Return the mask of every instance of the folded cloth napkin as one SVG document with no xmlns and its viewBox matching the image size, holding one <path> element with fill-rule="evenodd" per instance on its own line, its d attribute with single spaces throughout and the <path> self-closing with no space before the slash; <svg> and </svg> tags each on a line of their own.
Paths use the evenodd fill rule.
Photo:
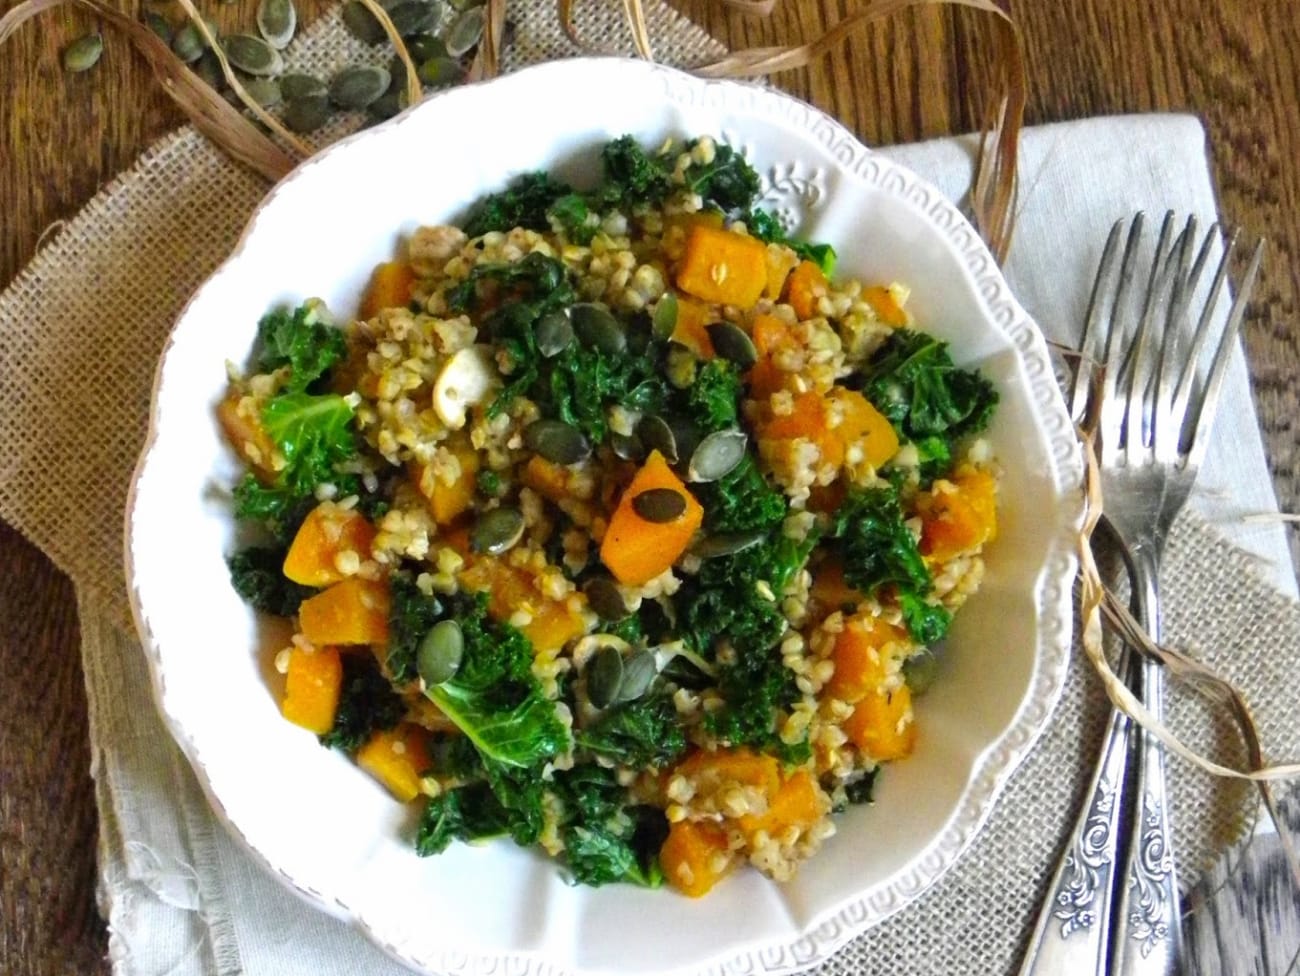
<svg viewBox="0 0 1300 976">
<path fill-rule="evenodd" d="M 165 139 L 95 199 L 0 297 L 0 373 L 38 378 L 46 364 L 62 363 L 93 321 L 97 372 L 120 379 L 120 399 L 106 406 L 52 401 L 34 379 L 0 413 L 0 513 L 47 550 L 77 583 L 100 829 L 101 905 L 110 927 L 110 952 L 117 976 L 398 974 L 405 971 L 347 925 L 301 903 L 249 857 L 220 824 L 154 711 L 143 655 L 124 623 L 118 519 L 131 457 L 143 428 L 140 364 L 155 359 L 167 326 L 190 291 L 229 249 L 262 188 L 189 129 Z M 1282 756 L 1300 752 L 1300 733 L 1287 713 L 1300 691 L 1300 610 L 1285 538 L 1278 525 L 1243 523 L 1241 514 L 1276 509 L 1241 355 L 1233 362 L 1219 428 L 1189 513 L 1175 528 L 1165 575 L 1168 630 L 1174 639 L 1194 638 L 1204 657 L 1228 668 L 1254 701 L 1264 740 Z M 1076 659 L 1053 726 L 1013 779 L 986 826 L 957 867 L 910 907 L 842 948 L 815 971 L 823 973 L 991 973 L 1013 968 L 1096 747 L 1105 708 L 1096 683 Z M 1023 139 L 1021 218 L 1007 275 L 1020 298 L 1051 339 L 1072 342 L 1108 225 L 1135 210 L 1172 208 L 1213 220 L 1216 210 L 1200 123 L 1182 115 L 1097 119 L 1028 130 Z M 1172 779 L 1181 878 L 1188 883 L 1235 836 L 1248 793 L 1238 785 L 1211 782 L 1175 764 Z M 950 139 L 883 150 L 958 198 L 970 183 L 972 142 Z M 658 36 L 676 37 L 683 61 L 717 51 L 694 27 L 651 5 Z M 66 505 L 59 486 L 28 475 L 65 456 L 98 482 L 78 487 L 77 506 Z M 1168 721 L 1210 746 L 1213 734 L 1196 707 L 1174 699 Z M 518 33 L 522 59 L 539 60 L 565 52 L 524 22 Z M 346 40 L 333 19 L 314 38 L 335 61 Z M 1215 598 L 1230 588 L 1236 596 L 1226 609 Z M 28 438 L 36 414 L 46 435 Z M 84 504 L 87 495 L 102 497 L 104 511 Z"/>
</svg>

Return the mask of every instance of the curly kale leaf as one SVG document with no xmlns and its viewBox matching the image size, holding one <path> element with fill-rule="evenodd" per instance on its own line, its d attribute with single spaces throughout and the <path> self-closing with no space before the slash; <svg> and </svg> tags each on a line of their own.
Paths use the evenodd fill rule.
<svg viewBox="0 0 1300 976">
<path fill-rule="evenodd" d="M 745 160 L 741 154 L 726 144 L 716 143 L 713 159 L 709 162 L 692 164 L 687 170 L 685 176 L 686 184 L 706 201 L 726 213 L 747 210 L 757 198 L 760 188 L 760 182 L 757 173 Z M 694 140 L 687 145 L 688 152 L 699 140 Z"/>
<path fill-rule="evenodd" d="M 520 177 L 504 190 L 484 197 L 474 205 L 462 226 L 469 237 L 477 237 L 492 231 L 509 231 L 517 226 L 537 231 L 546 231 L 550 229 L 548 210 L 559 200 L 573 193 L 572 187 L 554 179 L 544 172 L 532 172 Z"/>
<path fill-rule="evenodd" d="M 712 533 L 730 533 L 772 529 L 783 521 L 788 510 L 784 495 L 766 479 L 751 456 L 747 457 L 720 481 L 699 485 L 697 498 L 705 509 L 705 526 Z"/>
<path fill-rule="evenodd" d="M 546 387 L 535 390 L 534 399 L 540 403 L 545 415 L 555 417 L 579 429 L 597 444 L 603 442 L 607 433 L 607 412 L 609 407 L 616 404 L 641 412 L 657 412 L 669 395 L 669 386 L 652 355 L 608 355 L 597 349 L 574 343 L 544 365 Z"/>
<path fill-rule="evenodd" d="M 640 203 L 659 204 L 676 189 L 683 186 L 701 197 L 705 205 L 730 213 L 747 209 L 758 195 L 760 179 L 741 154 L 725 144 L 716 143 L 712 160 L 706 163 L 694 162 L 685 170 L 681 183 L 674 178 L 674 165 L 680 152 L 690 152 L 699 141 L 694 139 L 681 148 L 671 145 L 654 154 L 649 153 L 630 136 L 626 135 L 607 144 L 601 152 L 606 182 L 596 196 L 608 204 L 617 204 L 627 207 Z"/>
<path fill-rule="evenodd" d="M 405 704 L 392 688 L 370 655 L 345 654 L 342 661 L 343 673 L 341 693 L 332 728 L 320 737 L 321 744 L 353 753 L 362 746 L 376 730 L 394 729 L 405 713 Z"/>
<path fill-rule="evenodd" d="M 417 828 L 415 845 L 417 853 L 422 856 L 431 856 L 442 852 L 455 840 L 470 841 L 501 836 L 511 832 L 511 813 L 501 802 L 487 782 L 479 781 L 448 791 L 428 800 Z"/>
<path fill-rule="evenodd" d="M 703 435 L 737 425 L 739 413 L 739 403 L 743 390 L 740 373 L 735 364 L 722 359 L 711 359 L 699 367 L 693 384 L 684 391 L 684 411 Z"/>
<path fill-rule="evenodd" d="M 926 446 L 927 459 L 943 464 L 951 454 L 951 444 L 960 437 L 980 432 L 987 427 L 998 401 L 998 395 L 992 384 L 976 371 L 961 369 L 954 365 L 944 343 L 928 335 L 908 329 L 897 329 L 862 368 L 863 393 L 891 422 L 906 439 Z"/>
<path fill-rule="evenodd" d="M 316 591 L 311 588 L 295 583 L 284 576 L 282 569 L 286 550 L 281 547 L 264 547 L 252 546 L 235 553 L 227 559 L 232 585 L 242 599 L 257 610 L 277 616 L 288 617 L 297 613 L 301 602 Z"/>
<path fill-rule="evenodd" d="M 448 305 L 456 312 L 471 311 L 481 304 L 485 292 L 492 287 L 494 297 L 507 299 L 499 302 L 490 322 L 497 330 L 512 334 L 528 325 L 545 312 L 571 304 L 576 298 L 563 262 L 535 250 L 514 262 L 481 264 L 474 267 L 467 278 L 448 292 Z M 536 314 L 529 316 L 509 307 L 520 301 L 527 301 L 526 311 Z"/>
<path fill-rule="evenodd" d="M 952 620 L 952 613 L 941 605 L 930 603 L 915 591 L 901 588 L 896 595 L 903 614 L 904 621 L 909 631 L 919 643 L 926 645 L 937 643 L 946 636 Z"/>
<path fill-rule="evenodd" d="M 754 209 L 745 214 L 744 221 L 750 234 L 766 242 L 783 244 L 791 248 L 799 258 L 815 263 L 828 278 L 833 274 L 837 258 L 834 248 L 828 243 L 812 243 L 790 237 L 776 217 L 769 212 L 761 209 Z"/>
<path fill-rule="evenodd" d="M 597 886 L 612 883 L 629 883 L 644 887 L 656 888 L 663 884 L 664 876 L 658 857 L 658 851 L 667 835 L 668 825 L 661 811 L 654 807 L 640 806 L 629 809 L 627 822 L 586 823 L 570 824 L 564 828 L 565 858 L 576 883 Z"/>
<path fill-rule="evenodd" d="M 669 765 L 684 753 L 687 743 L 671 698 L 664 694 L 655 694 L 607 708 L 598 718 L 576 734 L 575 740 L 578 746 L 623 765 L 640 768 L 652 765 L 661 769 Z"/>
<path fill-rule="evenodd" d="M 280 309 L 270 312 L 259 321 L 258 334 L 260 353 L 256 366 L 259 372 L 270 372 L 285 366 L 291 369 L 286 389 L 290 392 L 303 392 L 311 384 L 329 372 L 346 354 L 346 344 L 343 332 L 324 321 L 320 302 L 307 302 L 292 311 Z"/>
<path fill-rule="evenodd" d="M 281 547 L 286 550 L 304 519 L 316 503 L 315 498 L 308 494 L 300 494 L 283 487 L 264 485 L 253 473 L 247 473 L 235 487 L 233 494 L 236 519 L 257 521 L 263 524 Z"/>
<path fill-rule="evenodd" d="M 264 429 L 285 459 L 286 465 L 279 475 L 277 484 L 300 496 L 311 494 L 319 484 L 335 482 L 337 465 L 355 456 L 357 447 L 352 425 L 354 410 L 343 397 L 332 394 L 287 393 L 270 399 L 263 409 L 262 418 Z"/>
<path fill-rule="evenodd" d="M 658 204 L 674 189 L 669 164 L 663 157 L 649 154 L 631 135 L 625 135 L 606 144 L 601 154 L 605 183 L 600 195 L 610 203 L 620 203 L 626 206 L 642 203 Z"/>
<path fill-rule="evenodd" d="M 386 666 L 395 684 L 406 684 L 417 679 L 416 661 L 417 649 L 421 641 L 434 624 L 443 619 L 443 605 L 436 597 L 423 593 L 408 575 L 398 574 L 392 577 L 390 586 L 391 596 Z"/>
</svg>

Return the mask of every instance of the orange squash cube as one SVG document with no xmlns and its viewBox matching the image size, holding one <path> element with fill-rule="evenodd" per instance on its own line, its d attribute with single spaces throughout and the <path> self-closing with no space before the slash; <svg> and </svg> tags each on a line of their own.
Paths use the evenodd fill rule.
<svg viewBox="0 0 1300 976">
<path fill-rule="evenodd" d="M 930 491 L 917 497 L 917 507 L 922 519 L 922 535 L 919 548 L 923 555 L 935 562 L 942 562 L 994 540 L 997 530 L 996 501 L 997 484 L 992 474 L 983 470 L 967 468 L 956 473 L 951 481 L 937 481 Z"/>
<path fill-rule="evenodd" d="M 416 277 L 411 265 L 404 261 L 392 261 L 379 264 L 375 267 L 360 306 L 357 317 L 363 321 L 375 317 L 384 308 L 405 307 L 410 303 Z"/>
<path fill-rule="evenodd" d="M 335 647 L 319 647 L 314 650 L 293 646 L 290 651 L 281 711 L 287 720 L 318 735 L 327 733 L 333 726 L 341 692 L 343 675 L 340 651 Z"/>
<path fill-rule="evenodd" d="M 721 320 L 711 306 L 685 296 L 677 296 L 678 312 L 677 320 L 671 339 L 687 347 L 697 358 L 705 360 L 714 358 L 716 354 L 706 326 Z"/>
<path fill-rule="evenodd" d="M 660 862 L 667 880 L 680 892 L 692 898 L 702 897 L 735 866 L 735 857 L 730 851 L 726 832 L 718 824 L 683 820 L 672 824 L 660 851 Z"/>
<path fill-rule="evenodd" d="M 856 703 L 872 692 L 878 691 L 890 673 L 891 658 L 898 662 L 906 648 L 907 635 L 905 630 L 871 614 L 859 614 L 849 619 L 837 638 L 831 655 L 836 669 L 824 688 L 825 693 L 836 699 L 850 703 Z"/>
<path fill-rule="evenodd" d="M 832 401 L 840 416 L 840 422 L 832 431 L 839 440 L 845 454 L 855 444 L 860 445 L 866 460 L 872 467 L 878 468 L 894 457 L 899 448 L 899 439 L 890 421 L 860 392 L 837 387 L 831 393 Z"/>
<path fill-rule="evenodd" d="M 895 327 L 907 326 L 909 320 L 907 314 L 897 301 L 889 288 L 882 286 L 871 286 L 863 289 L 862 296 L 867 303 L 874 310 L 880 321 Z"/>
<path fill-rule="evenodd" d="M 531 621 L 519 628 L 538 652 L 557 651 L 569 641 L 585 633 L 586 625 L 581 613 L 570 608 L 568 602 L 552 600 L 542 595 L 528 572 L 505 563 L 495 557 L 469 554 L 466 567 L 457 575 L 461 586 L 469 592 L 488 592 L 488 615 L 500 622 L 508 622 L 519 609 L 527 609 L 531 614 Z"/>
<path fill-rule="evenodd" d="M 421 794 L 421 778 L 432 765 L 428 751 L 429 734 L 422 726 L 404 722 L 390 730 L 377 730 L 356 753 L 356 762 L 387 787 L 398 800 L 406 804 Z"/>
<path fill-rule="evenodd" d="M 264 482 L 269 483 L 277 476 L 272 460 L 277 449 L 262 425 L 261 406 L 257 399 L 232 388 L 218 405 L 217 410 L 218 421 L 229 443 L 239 456 L 253 468 L 256 475 Z"/>
<path fill-rule="evenodd" d="M 690 229 L 683 254 L 676 273 L 676 286 L 688 294 L 707 302 L 750 309 L 757 303 L 767 282 L 767 249 L 764 241 L 732 231 L 698 224 Z"/>
<path fill-rule="evenodd" d="M 785 300 L 793 309 L 801 321 L 813 318 L 818 314 L 818 301 L 828 293 L 828 282 L 820 267 L 811 261 L 802 260 L 786 280 Z"/>
<path fill-rule="evenodd" d="M 653 451 L 623 493 L 610 521 L 600 549 L 601 560 L 619 581 L 628 585 L 642 585 L 670 568 L 686 548 L 702 523 L 703 509 L 658 451 Z M 682 495 L 686 504 L 683 513 L 670 522 L 651 522 L 641 517 L 635 510 L 633 501 L 641 492 L 660 488 L 670 489 Z"/>
<path fill-rule="evenodd" d="M 413 463 L 410 469 L 412 480 L 427 502 L 437 524 L 448 525 L 470 508 L 476 489 L 476 477 L 480 469 L 480 456 L 466 438 L 450 439 L 446 447 L 459 464 L 459 475 L 449 484 L 439 476 L 433 464 Z"/>
<path fill-rule="evenodd" d="M 307 515 L 291 543 L 283 565 L 284 575 L 292 581 L 308 586 L 321 587 L 340 581 L 347 576 L 339 567 L 348 553 L 354 554 L 360 562 L 369 559 L 376 531 L 364 515 L 354 509 L 346 509 L 327 502 L 319 505 Z"/>
<path fill-rule="evenodd" d="M 788 276 L 799 263 L 799 258 L 791 248 L 785 245 L 774 243 L 767 243 L 767 277 L 762 296 L 776 301 L 781 296 Z"/>
<path fill-rule="evenodd" d="M 904 683 L 896 690 L 889 692 L 879 691 L 869 694 L 860 701 L 852 714 L 844 723 L 843 728 L 850 741 L 866 755 L 878 761 L 888 761 L 904 758 L 912 753 L 915 743 L 916 731 L 912 713 L 911 692 Z"/>
<path fill-rule="evenodd" d="M 769 798 L 775 795 L 780 785 L 780 765 L 775 757 L 743 747 L 714 750 L 696 749 L 678 764 L 675 771 L 707 791 L 722 783 L 737 783 L 757 789 Z"/>
<path fill-rule="evenodd" d="M 387 582 L 367 580 L 359 577 L 348 577 L 302 602 L 299 611 L 300 630 L 310 642 L 318 647 L 329 644 L 349 645 L 386 643 L 388 636 L 388 621 L 391 599 Z"/>
<path fill-rule="evenodd" d="M 823 810 L 829 808 L 829 802 L 823 803 L 820 791 L 813 776 L 807 770 L 799 769 L 783 781 L 770 801 L 767 811 L 763 814 L 742 816 L 739 820 L 740 827 L 747 837 L 751 838 L 760 831 L 766 832 L 770 837 L 777 837 L 792 826 L 803 832 L 813 825 L 823 814 Z"/>
</svg>

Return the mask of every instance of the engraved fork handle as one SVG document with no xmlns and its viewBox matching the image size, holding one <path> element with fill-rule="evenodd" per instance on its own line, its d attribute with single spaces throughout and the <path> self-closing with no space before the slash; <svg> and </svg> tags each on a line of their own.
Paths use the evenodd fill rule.
<svg viewBox="0 0 1300 976">
<path fill-rule="evenodd" d="M 1159 741 L 1137 726 L 1137 772 L 1131 804 L 1134 819 L 1128 853 L 1118 888 L 1118 903 L 1111 946 L 1111 971 L 1122 976 L 1173 976 L 1178 970 L 1181 951 L 1180 903 L 1174 867 L 1165 781 L 1164 750 Z M 1160 545 L 1156 542 L 1132 546 L 1130 567 L 1137 619 L 1154 641 L 1160 640 L 1161 628 L 1158 581 Z M 1162 665 L 1144 657 L 1139 661 L 1137 694 L 1154 717 L 1162 719 L 1165 677 Z"/>
</svg>

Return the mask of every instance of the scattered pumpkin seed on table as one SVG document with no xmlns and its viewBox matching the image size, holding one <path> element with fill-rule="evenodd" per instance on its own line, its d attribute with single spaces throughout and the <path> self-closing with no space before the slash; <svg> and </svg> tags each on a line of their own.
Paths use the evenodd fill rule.
<svg viewBox="0 0 1300 976">
<path fill-rule="evenodd" d="M 303 134 L 312 132 L 322 127 L 330 119 L 331 111 L 328 96 L 324 94 L 296 97 L 285 104 L 282 118 L 286 127 L 297 133 Z"/>
<path fill-rule="evenodd" d="M 214 52 L 209 48 L 204 48 L 201 52 L 199 58 L 190 65 L 191 69 L 202 81 L 219 92 L 225 89 L 227 82 L 219 60 Z"/>
<path fill-rule="evenodd" d="M 436 31 L 441 19 L 441 7 L 423 0 L 404 0 L 387 9 L 389 17 L 398 33 L 403 37 Z"/>
<path fill-rule="evenodd" d="M 143 18 L 144 23 L 166 44 L 170 47 L 174 33 L 170 22 L 160 14 L 152 11 L 146 11 Z"/>
<path fill-rule="evenodd" d="M 280 85 L 274 78 L 258 77 L 251 77 L 247 79 L 241 79 L 241 83 L 249 97 L 263 108 L 270 108 L 279 105 L 282 100 L 282 90 Z"/>
<path fill-rule="evenodd" d="M 282 73 L 284 69 L 284 61 L 278 51 L 260 37 L 249 34 L 236 34 L 223 39 L 222 46 L 227 59 L 233 67 L 253 76 L 268 76 Z"/>
<path fill-rule="evenodd" d="M 311 96 L 323 96 L 328 94 L 328 87 L 325 82 L 311 75 L 299 72 L 293 72 L 282 75 L 279 79 L 279 83 L 282 95 L 285 100 L 289 100 Z"/>
<path fill-rule="evenodd" d="M 103 49 L 103 40 L 101 35 L 97 32 L 83 36 L 70 44 L 64 51 L 62 60 L 65 69 L 70 72 L 77 73 L 86 71 L 93 67 L 100 59 Z"/>
<path fill-rule="evenodd" d="M 451 24 L 443 38 L 449 55 L 459 58 L 480 42 L 486 26 L 486 9 L 482 6 L 475 6 L 464 10 Z"/>
<path fill-rule="evenodd" d="M 207 46 L 202 35 L 194 24 L 186 23 L 179 28 L 173 36 L 171 43 L 173 53 L 184 63 L 191 64 L 200 58 Z"/>
<path fill-rule="evenodd" d="M 344 68 L 335 75 L 329 84 L 329 98 L 336 105 L 344 109 L 359 110 L 364 109 L 383 95 L 389 88 L 392 77 L 384 67 L 355 65 Z"/>
<path fill-rule="evenodd" d="M 364 43 L 374 45 L 381 43 L 387 39 L 387 34 L 380 22 L 360 0 L 350 0 L 342 8 L 341 17 L 345 27 L 353 36 Z"/>
<path fill-rule="evenodd" d="M 435 88 L 447 87 L 459 83 L 464 78 L 464 70 L 459 62 L 449 57 L 442 56 L 430 58 L 420 63 L 418 74 L 423 83 Z"/>
<path fill-rule="evenodd" d="M 442 40 L 433 33 L 420 33 L 405 39 L 406 46 L 413 61 L 418 64 L 436 57 L 445 57 L 447 53 L 446 48 Z"/>
<path fill-rule="evenodd" d="M 292 41 L 297 25 L 297 13 L 293 0 L 261 0 L 256 15 L 256 21 L 259 32 L 269 45 L 278 50 L 284 49 Z"/>
<path fill-rule="evenodd" d="M 399 84 L 395 78 L 388 90 L 366 108 L 367 113 L 376 121 L 383 121 L 395 116 L 408 106 L 407 96 L 403 84 Z"/>
</svg>

